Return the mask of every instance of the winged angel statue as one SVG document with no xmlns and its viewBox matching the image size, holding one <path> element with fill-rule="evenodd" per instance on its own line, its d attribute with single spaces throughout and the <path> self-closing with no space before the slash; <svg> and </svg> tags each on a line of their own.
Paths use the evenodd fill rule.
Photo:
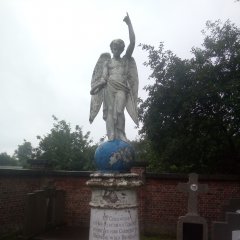
<svg viewBox="0 0 240 240">
<path fill-rule="evenodd" d="M 120 57 L 121 53 L 124 51 L 125 45 L 123 40 L 119 39 L 113 40 L 110 45 L 111 50 L 113 57 L 108 53 L 101 54 L 96 64 L 92 77 L 90 94 L 92 95 L 91 100 L 89 121 L 92 123 L 99 111 L 103 103 L 103 118 L 106 122 L 106 127 L 108 139 L 110 141 L 117 139 L 127 142 L 125 131 L 125 119 L 124 110 L 126 108 L 133 121 L 138 125 L 137 103 L 138 93 L 138 76 L 136 63 L 132 55 L 135 45 L 135 36 L 129 15 L 127 14 L 123 21 L 127 24 L 129 31 L 130 44 L 129 45 L 124 56 Z"/>
</svg>

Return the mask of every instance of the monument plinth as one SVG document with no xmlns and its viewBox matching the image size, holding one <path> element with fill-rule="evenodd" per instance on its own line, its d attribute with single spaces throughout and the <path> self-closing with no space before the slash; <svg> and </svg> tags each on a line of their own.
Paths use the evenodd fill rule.
<svg viewBox="0 0 240 240">
<path fill-rule="evenodd" d="M 90 204 L 91 208 L 90 231 L 89 240 L 97 240 L 101 239 L 108 240 L 114 239 L 115 240 L 139 240 L 138 206 L 137 201 L 137 195 L 136 191 L 137 187 L 141 186 L 142 182 L 139 178 L 139 174 L 129 173 L 95 173 L 91 175 L 91 179 L 86 183 L 92 190 L 92 196 Z"/>
</svg>

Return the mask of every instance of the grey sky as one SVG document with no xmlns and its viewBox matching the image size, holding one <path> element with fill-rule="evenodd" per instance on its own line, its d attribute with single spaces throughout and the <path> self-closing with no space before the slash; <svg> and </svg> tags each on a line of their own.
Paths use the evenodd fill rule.
<svg viewBox="0 0 240 240">
<path fill-rule="evenodd" d="M 157 46 L 163 40 L 166 49 L 170 49 L 182 58 L 190 57 L 190 49 L 194 46 L 200 46 L 202 39 L 201 31 L 205 26 L 205 21 L 220 19 L 224 22 L 228 19 L 240 26 L 240 3 L 233 0 L 133 0 L 89 0 L 85 1 L 75 0 L 0 0 L 0 110 L 1 114 L 0 121 L 0 152 L 7 152 L 12 155 L 18 144 L 22 144 L 24 139 L 31 141 L 35 147 L 37 143 L 36 136 L 47 134 L 52 127 L 52 115 L 70 122 L 73 126 L 77 124 L 83 127 L 83 132 L 90 131 L 92 139 L 96 142 L 105 134 L 105 126 L 101 111 L 91 126 L 88 121 L 90 100 L 89 92 L 92 72 L 98 58 L 102 52 L 110 52 L 109 45 L 114 38 L 122 38 L 128 46 L 128 32 L 126 24 L 122 21 L 127 10 L 131 18 L 135 32 L 137 44 L 145 43 Z M 139 96 L 145 98 L 146 94 L 142 89 L 148 82 L 149 71 L 142 64 L 146 59 L 146 55 L 140 47 L 136 47 L 133 55 L 138 65 L 140 83 Z M 132 140 L 137 137 L 137 132 L 131 119 L 127 116 L 126 129 L 127 137 Z"/>
</svg>

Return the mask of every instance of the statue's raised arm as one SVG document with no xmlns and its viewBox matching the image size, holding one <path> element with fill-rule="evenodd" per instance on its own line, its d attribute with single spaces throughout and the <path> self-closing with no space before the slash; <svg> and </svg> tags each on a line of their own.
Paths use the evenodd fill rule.
<svg viewBox="0 0 240 240">
<path fill-rule="evenodd" d="M 128 26 L 129 31 L 129 35 L 130 43 L 126 51 L 126 55 L 127 57 L 131 57 L 134 50 L 135 44 L 135 35 L 132 25 L 130 18 L 128 14 L 127 12 L 127 14 L 123 20 Z"/>
</svg>

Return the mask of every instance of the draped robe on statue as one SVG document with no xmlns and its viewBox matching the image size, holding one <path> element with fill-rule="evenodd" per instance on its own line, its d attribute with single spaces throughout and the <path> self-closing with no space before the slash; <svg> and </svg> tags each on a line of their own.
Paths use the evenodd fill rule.
<svg viewBox="0 0 240 240">
<path fill-rule="evenodd" d="M 125 126 L 124 109 L 126 108 L 133 121 L 138 125 L 137 103 L 138 93 L 138 76 L 137 69 L 135 61 L 133 57 L 128 58 L 125 56 L 120 59 L 120 63 L 122 70 L 121 79 L 111 78 L 111 74 L 110 76 L 104 72 L 104 68 L 108 68 L 111 64 L 112 59 L 109 53 L 102 53 L 95 67 L 92 78 L 91 87 L 91 91 L 92 97 L 91 99 L 90 116 L 89 120 L 91 124 L 98 113 L 103 102 L 103 118 L 106 122 L 107 133 L 109 140 L 118 139 L 124 140 L 125 132 Z M 112 116 L 114 123 L 109 120 Z M 114 133 L 114 137 L 111 136 L 112 132 Z M 112 70 L 108 70 L 108 72 Z M 109 114 L 111 115 L 109 118 Z"/>
</svg>

